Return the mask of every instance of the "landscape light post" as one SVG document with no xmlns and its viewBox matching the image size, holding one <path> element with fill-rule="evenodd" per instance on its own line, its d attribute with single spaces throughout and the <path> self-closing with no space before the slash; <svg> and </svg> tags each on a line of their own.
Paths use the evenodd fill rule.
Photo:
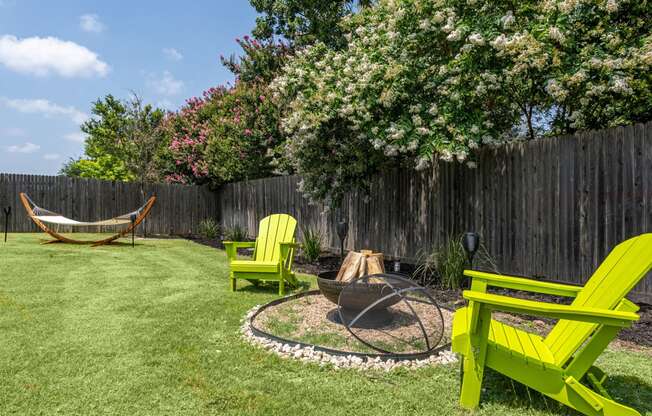
<svg viewBox="0 0 652 416">
<path fill-rule="evenodd" d="M 475 255 L 479 248 L 480 242 L 480 237 L 478 233 L 474 232 L 466 232 L 462 238 L 462 244 L 467 256 L 469 263 L 469 269 L 473 269 L 473 259 Z"/>
<path fill-rule="evenodd" d="M 136 214 L 131 214 L 130 218 L 131 222 L 132 243 L 132 248 L 136 247 L 135 246 L 135 222 L 137 217 Z"/>
<path fill-rule="evenodd" d="M 11 214 L 11 206 L 9 206 L 3 209 L 5 216 L 5 220 L 4 237 L 4 241 L 6 244 L 7 240 L 8 228 L 9 217 Z"/>
</svg>

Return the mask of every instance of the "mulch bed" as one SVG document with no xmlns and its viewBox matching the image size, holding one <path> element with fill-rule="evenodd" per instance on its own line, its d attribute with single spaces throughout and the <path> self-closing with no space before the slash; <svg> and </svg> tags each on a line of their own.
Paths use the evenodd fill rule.
<svg viewBox="0 0 652 416">
<path fill-rule="evenodd" d="M 611 344 L 618 347 L 643 352 L 652 356 L 652 304 L 638 303 L 641 308 L 638 312 L 640 320 L 634 323 L 631 328 L 624 329 L 620 331 L 617 339 Z M 324 253 L 316 263 L 309 263 L 300 256 L 296 256 L 294 269 L 302 273 L 313 274 L 338 269 L 340 264 L 340 256 L 335 253 Z M 499 313 L 496 318 L 507 323 L 542 334 L 546 334 L 554 324 L 555 320 L 544 318 L 538 318 Z M 512 290 L 498 289 L 491 292 L 525 299 L 563 304 L 568 304 L 570 299 L 561 297 Z M 442 306 L 454 309 L 464 304 L 461 294 L 461 290 L 448 290 L 436 288 L 431 288 L 433 296 Z M 198 237 L 190 237 L 189 239 L 200 244 L 206 245 L 220 249 L 224 249 L 220 240 L 210 240 Z M 402 268 L 409 270 L 414 267 L 403 263 Z"/>
</svg>

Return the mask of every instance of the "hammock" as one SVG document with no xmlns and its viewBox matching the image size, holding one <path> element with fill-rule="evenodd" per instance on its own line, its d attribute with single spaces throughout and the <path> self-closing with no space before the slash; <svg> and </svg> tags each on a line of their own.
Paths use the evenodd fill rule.
<svg viewBox="0 0 652 416">
<path fill-rule="evenodd" d="M 26 193 L 20 193 L 20 197 L 29 217 L 45 232 L 56 239 L 52 241 L 48 241 L 48 243 L 57 242 L 63 242 L 79 244 L 91 244 L 94 246 L 107 244 L 121 237 L 130 232 L 142 222 L 149 213 L 157 197 L 152 197 L 142 206 L 136 210 L 120 216 L 105 220 L 90 222 L 84 222 L 78 221 L 62 216 L 62 215 L 37 206 Z M 46 224 L 53 224 L 57 226 L 87 227 L 92 226 L 114 226 L 129 225 L 125 229 L 110 237 L 102 240 L 94 241 L 86 241 L 76 240 L 66 237 L 51 229 Z"/>
</svg>

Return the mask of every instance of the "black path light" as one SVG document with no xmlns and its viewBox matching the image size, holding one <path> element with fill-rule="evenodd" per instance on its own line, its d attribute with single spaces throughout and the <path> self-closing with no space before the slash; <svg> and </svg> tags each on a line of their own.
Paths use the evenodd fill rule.
<svg viewBox="0 0 652 416">
<path fill-rule="evenodd" d="M 462 243 L 463 247 L 466 252 L 469 263 L 469 268 L 472 269 L 473 267 L 473 259 L 480 246 L 480 237 L 478 233 L 474 232 L 466 232 L 462 238 Z"/>
<path fill-rule="evenodd" d="M 4 236 L 4 240 L 5 244 L 7 242 L 7 238 L 8 228 L 9 218 L 11 214 L 11 206 L 7 206 L 9 207 L 3 208 L 3 209 L 5 216 L 5 221 Z"/>
<path fill-rule="evenodd" d="M 137 216 L 136 214 L 131 214 L 130 218 L 131 222 L 132 230 L 131 228 L 132 234 L 132 248 L 135 247 L 135 223 Z"/>
</svg>

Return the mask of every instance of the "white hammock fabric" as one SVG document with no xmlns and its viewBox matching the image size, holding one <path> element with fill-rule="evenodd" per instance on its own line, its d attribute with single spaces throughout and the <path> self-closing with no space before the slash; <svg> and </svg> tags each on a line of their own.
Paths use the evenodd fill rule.
<svg viewBox="0 0 652 416">
<path fill-rule="evenodd" d="M 32 205 L 33 218 L 45 223 L 51 224 L 76 227 L 99 226 L 118 226 L 131 224 L 139 215 L 145 207 L 145 205 L 134 211 L 120 216 L 105 220 L 90 222 L 83 222 L 74 220 L 63 216 L 59 214 L 37 206 L 26 194 L 25 197 Z"/>
<path fill-rule="evenodd" d="M 119 217 L 107 220 L 92 222 L 82 222 L 70 219 L 60 215 L 55 216 L 49 215 L 37 215 L 33 217 L 45 223 L 58 225 L 62 225 L 78 227 L 87 226 L 113 226 L 130 224 L 132 222 L 130 218 L 125 218 Z"/>
</svg>

